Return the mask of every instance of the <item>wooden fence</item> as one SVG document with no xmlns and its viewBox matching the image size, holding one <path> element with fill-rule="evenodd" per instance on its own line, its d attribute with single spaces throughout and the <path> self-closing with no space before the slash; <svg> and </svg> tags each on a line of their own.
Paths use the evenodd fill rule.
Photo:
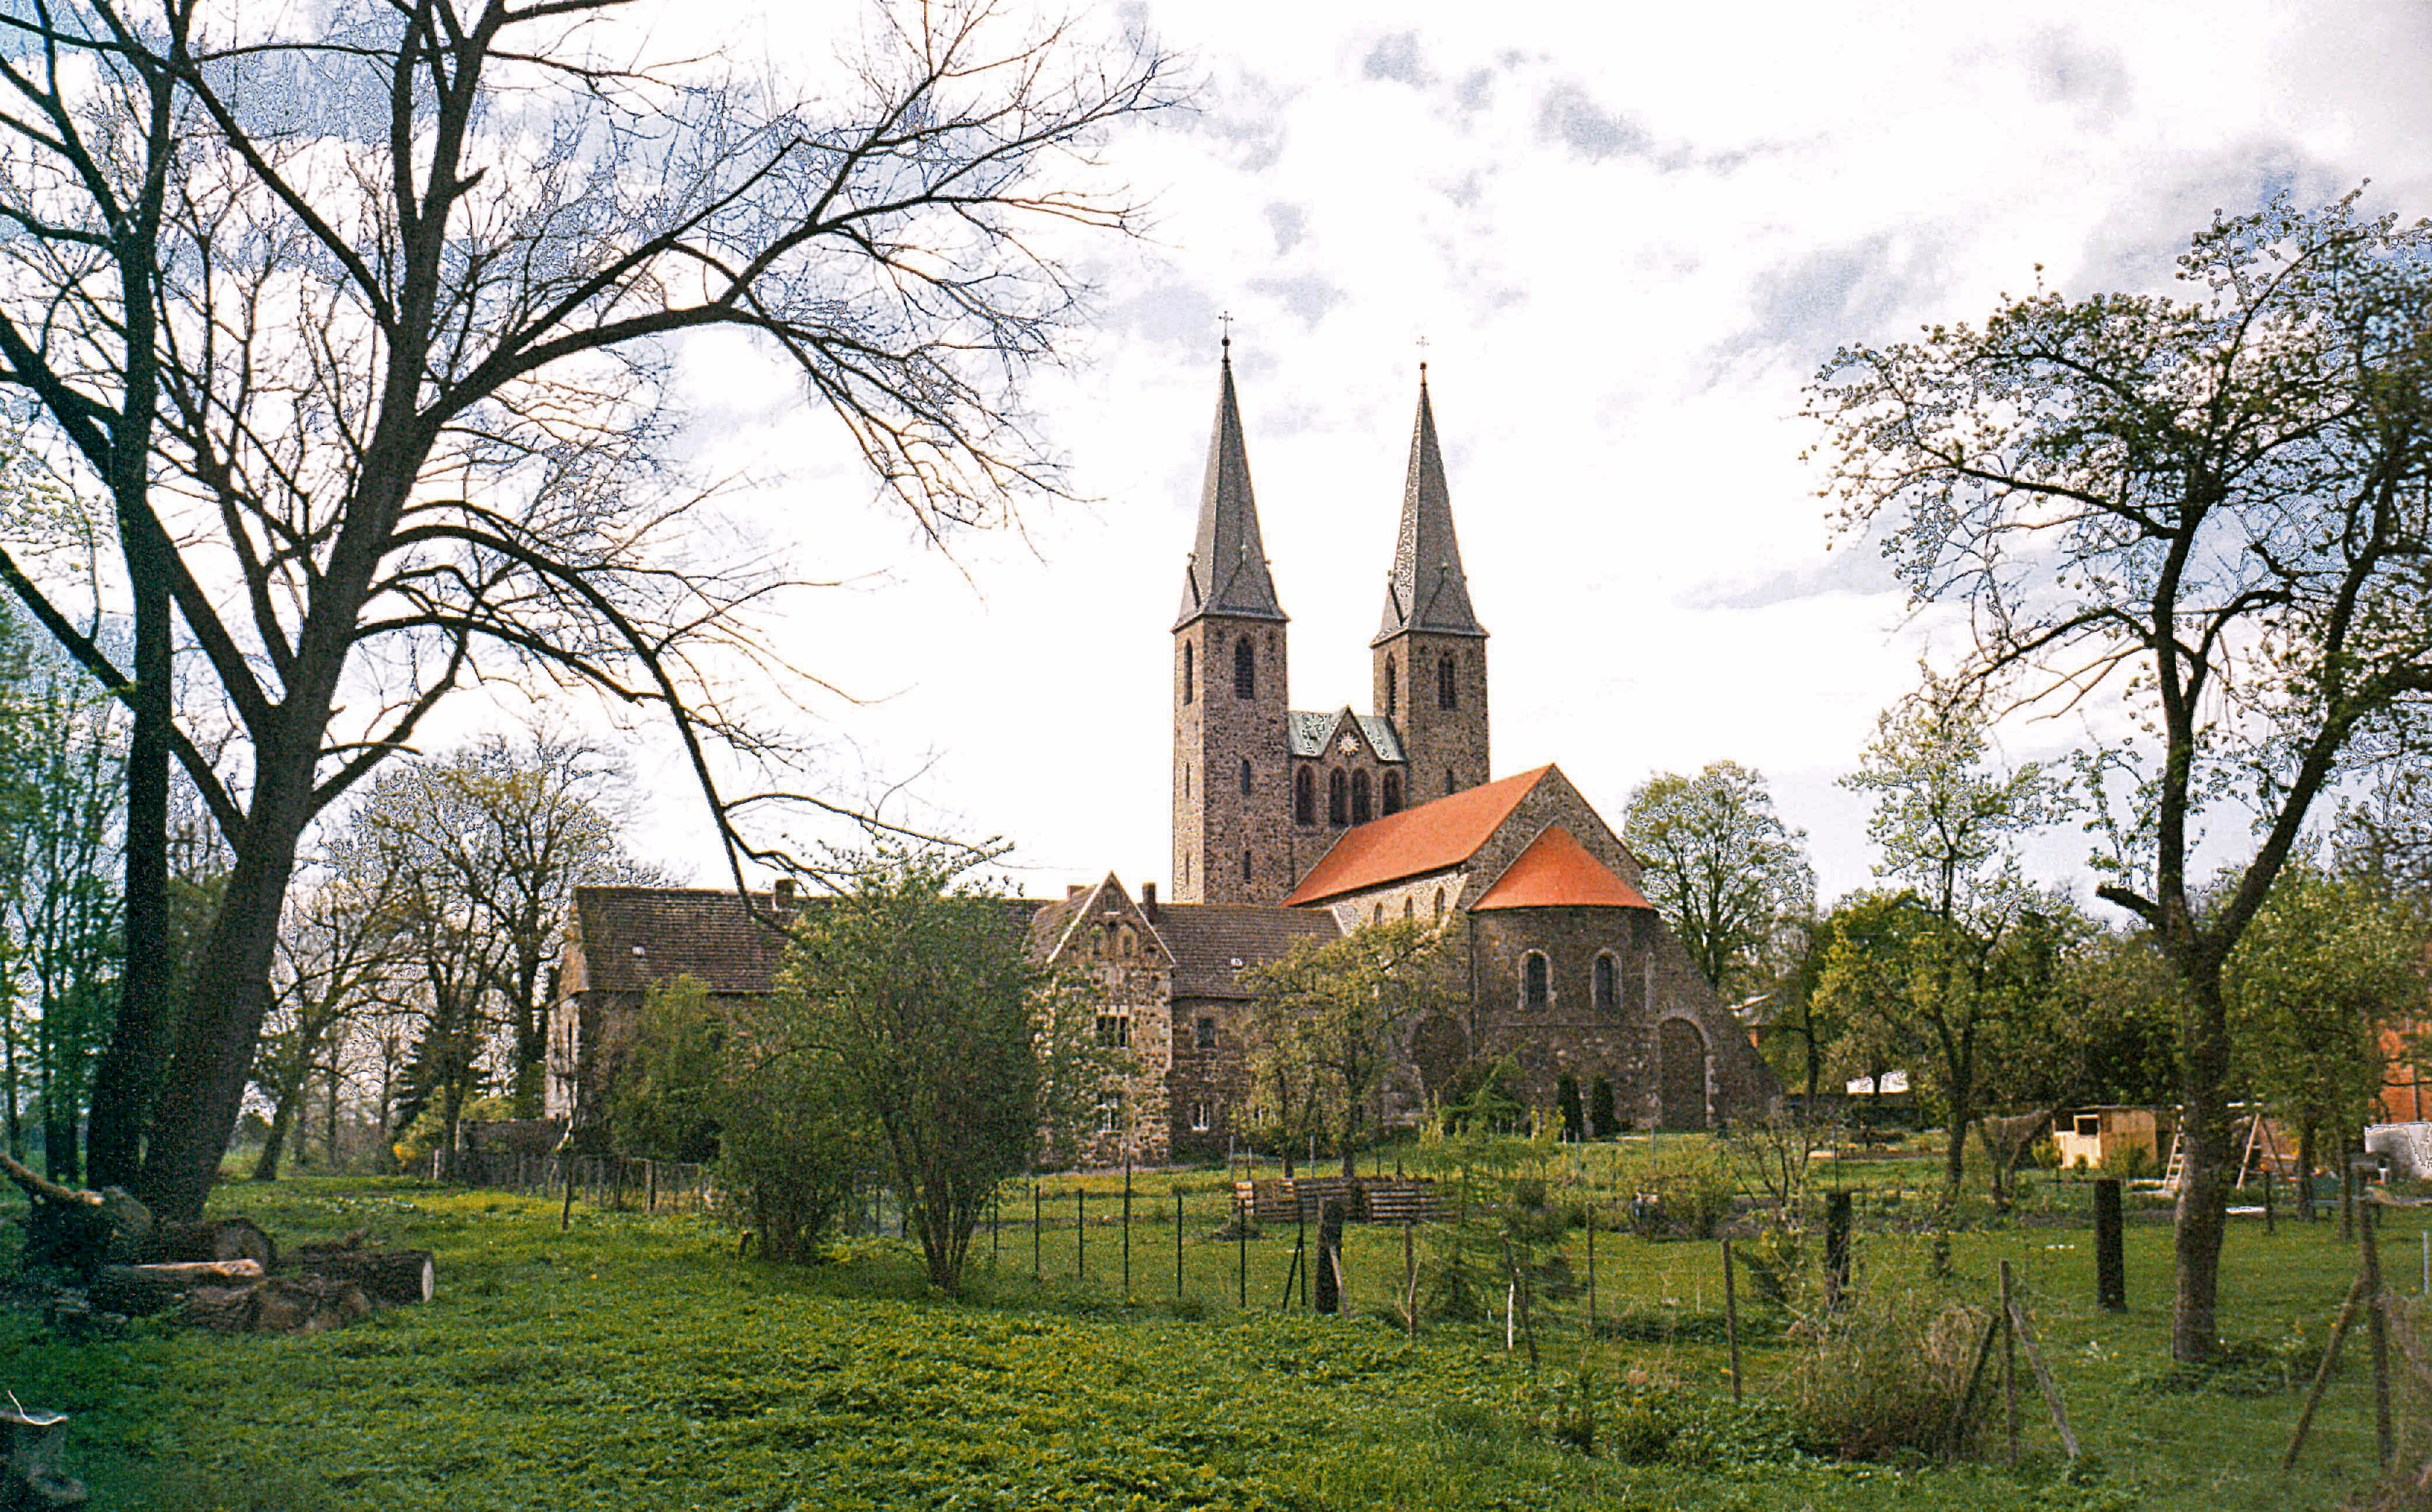
<svg viewBox="0 0 2432 1512">
<path fill-rule="evenodd" d="M 570 1181 L 576 1199 L 595 1207 L 621 1211 L 708 1211 L 715 1207 L 718 1194 L 703 1165 L 629 1157 L 533 1155 L 494 1151 L 460 1151 L 450 1159 L 434 1151 L 431 1176 L 461 1184 L 537 1196 L 564 1195 Z"/>
</svg>

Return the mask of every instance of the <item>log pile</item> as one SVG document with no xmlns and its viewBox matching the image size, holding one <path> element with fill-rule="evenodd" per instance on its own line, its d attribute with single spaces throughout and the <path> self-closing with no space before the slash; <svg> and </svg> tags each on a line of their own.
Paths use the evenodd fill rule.
<svg viewBox="0 0 2432 1512">
<path fill-rule="evenodd" d="M 0 1172 L 26 1192 L 33 1204 L 23 1262 L 27 1272 L 61 1271 L 72 1279 L 54 1287 L 53 1310 L 65 1314 L 127 1317 L 172 1316 L 204 1328 L 229 1333 L 314 1333 L 354 1322 L 382 1307 L 428 1302 L 436 1294 L 436 1261 L 428 1250 L 381 1248 L 362 1229 L 337 1240 L 299 1244 L 283 1264 L 272 1235 L 242 1216 L 197 1223 L 156 1222 L 142 1204 L 114 1188 L 96 1193 L 59 1186 L 0 1153 Z"/>
</svg>

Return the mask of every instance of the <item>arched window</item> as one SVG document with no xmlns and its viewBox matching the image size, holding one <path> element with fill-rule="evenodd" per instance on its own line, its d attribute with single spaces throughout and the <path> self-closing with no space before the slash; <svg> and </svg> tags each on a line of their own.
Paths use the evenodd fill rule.
<svg viewBox="0 0 2432 1512">
<path fill-rule="evenodd" d="M 1593 999 L 1596 1011 L 1601 1014 L 1614 1013 L 1619 1006 L 1618 973 L 1615 958 L 1607 951 L 1596 957 L 1593 973 Z"/>
<path fill-rule="evenodd" d="M 1403 806 L 1402 780 L 1399 772 L 1389 770 L 1381 775 L 1381 815 L 1390 815 L 1400 812 Z"/>
<path fill-rule="evenodd" d="M 1328 824 L 1338 828 L 1345 826 L 1348 821 L 1348 781 L 1344 772 L 1337 769 L 1330 772 L 1328 778 Z"/>
<path fill-rule="evenodd" d="M 1445 912 L 1446 897 L 1444 889 L 1440 887 L 1435 890 L 1433 900 L 1433 916 L 1435 920 L 1441 921 Z"/>
<path fill-rule="evenodd" d="M 1256 650 L 1254 641 L 1247 635 L 1243 635 L 1236 642 L 1234 655 L 1234 687 L 1237 699 L 1255 699 L 1257 691 Z"/>
<path fill-rule="evenodd" d="M 1385 686 L 1384 712 L 1388 718 L 1397 716 L 1398 678 L 1396 664 L 1389 658 L 1384 667 L 1384 680 Z"/>
<path fill-rule="evenodd" d="M 1447 766 L 1444 771 L 1444 796 L 1450 796 L 1458 790 L 1456 785 L 1455 773 L 1451 766 Z"/>
<path fill-rule="evenodd" d="M 1415 899 L 1411 897 L 1406 896 L 1403 908 L 1403 920 L 1408 921 L 1414 919 Z"/>
<path fill-rule="evenodd" d="M 1455 661 L 1452 653 L 1446 653 L 1438 664 L 1438 683 L 1437 690 L 1438 705 L 1441 710 L 1451 711 L 1458 709 L 1458 696 Z"/>
<path fill-rule="evenodd" d="M 1245 757 L 1241 760 L 1240 768 L 1240 789 L 1241 796 L 1248 797 L 1252 794 L 1253 775 L 1252 763 Z"/>
<path fill-rule="evenodd" d="M 1182 647 L 1181 678 L 1181 701 L 1185 706 L 1194 702 L 1194 648 L 1191 643 L 1185 641 Z"/>
<path fill-rule="evenodd" d="M 1364 771 L 1354 772 L 1351 778 L 1351 819 L 1353 824 L 1366 824 L 1372 817 L 1371 804 L 1372 795 L 1369 775 Z"/>
<path fill-rule="evenodd" d="M 1316 821 L 1315 786 L 1313 769 L 1305 765 L 1295 771 L 1294 781 L 1293 812 L 1295 824 L 1302 826 L 1313 826 Z"/>
<path fill-rule="evenodd" d="M 1531 950 L 1525 955 L 1523 960 L 1522 1006 L 1528 1009 L 1545 1009 L 1551 1003 L 1549 961 L 1544 953 Z"/>
<path fill-rule="evenodd" d="M 1245 883 L 1251 881 L 1253 867 L 1252 853 L 1246 848 L 1242 853 L 1241 864 L 1241 879 Z"/>
<path fill-rule="evenodd" d="M 1384 915 L 1383 908 L 1381 902 L 1373 906 L 1370 923 L 1374 925 L 1382 925 Z"/>
</svg>

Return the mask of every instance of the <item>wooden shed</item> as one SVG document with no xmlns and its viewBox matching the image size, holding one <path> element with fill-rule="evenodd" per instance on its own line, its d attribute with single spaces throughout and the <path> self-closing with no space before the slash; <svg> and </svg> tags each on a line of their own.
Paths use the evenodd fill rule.
<svg viewBox="0 0 2432 1512">
<path fill-rule="evenodd" d="M 2136 1158 L 2133 1151 L 2141 1150 L 2153 1174 L 2161 1175 L 2176 1128 L 2177 1109 L 2164 1106 L 2136 1105 L 2098 1105 L 2058 1112 L 2052 1135 L 2063 1168 L 2119 1168 Z"/>
</svg>

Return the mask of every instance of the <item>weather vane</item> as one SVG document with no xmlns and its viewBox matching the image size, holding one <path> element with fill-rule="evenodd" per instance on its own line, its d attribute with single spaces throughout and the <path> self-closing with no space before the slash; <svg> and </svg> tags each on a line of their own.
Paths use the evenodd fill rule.
<svg viewBox="0 0 2432 1512">
<path fill-rule="evenodd" d="M 1222 330 L 1222 344 L 1224 347 L 1229 348 L 1230 339 L 1229 329 L 1233 319 L 1228 311 L 1220 312 L 1219 320 Z"/>
<path fill-rule="evenodd" d="M 1416 338 L 1416 344 L 1420 352 L 1419 367 L 1423 376 L 1426 372 L 1427 367 L 1426 353 L 1430 344 L 1427 337 L 1423 333 Z"/>
</svg>

